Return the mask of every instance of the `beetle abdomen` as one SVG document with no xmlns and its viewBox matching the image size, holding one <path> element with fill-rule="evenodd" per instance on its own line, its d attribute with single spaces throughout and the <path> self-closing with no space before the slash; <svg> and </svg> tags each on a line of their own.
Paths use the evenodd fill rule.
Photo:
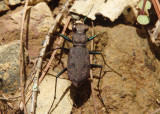
<svg viewBox="0 0 160 114">
<path fill-rule="evenodd" d="M 71 48 L 69 53 L 67 70 L 69 79 L 69 81 L 70 79 L 75 86 L 80 86 L 85 80 L 89 78 L 90 68 L 90 64 L 89 53 L 88 49 L 85 48 L 80 46 L 76 46 L 78 47 Z"/>
</svg>

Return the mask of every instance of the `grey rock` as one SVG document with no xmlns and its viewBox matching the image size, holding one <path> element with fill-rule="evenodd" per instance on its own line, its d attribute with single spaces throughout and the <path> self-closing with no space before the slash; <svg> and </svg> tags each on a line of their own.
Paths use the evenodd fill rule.
<svg viewBox="0 0 160 114">
<path fill-rule="evenodd" d="M 18 40 L 19 41 L 15 41 L 11 43 L 1 46 L 0 47 L 0 77 L 1 81 L 0 83 L 3 93 L 9 93 L 14 94 L 14 93 L 18 88 L 20 84 L 19 77 L 19 56 L 20 48 L 19 44 L 20 46 L 20 41 Z"/>
</svg>

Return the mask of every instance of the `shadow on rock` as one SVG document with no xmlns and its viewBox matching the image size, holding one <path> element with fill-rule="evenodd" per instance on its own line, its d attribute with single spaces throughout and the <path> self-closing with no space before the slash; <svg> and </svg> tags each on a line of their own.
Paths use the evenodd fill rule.
<svg viewBox="0 0 160 114">
<path fill-rule="evenodd" d="M 148 43 L 151 51 L 155 56 L 159 61 L 160 59 L 160 47 L 159 47 L 154 43 L 151 41 L 151 38 L 148 38 Z"/>
<path fill-rule="evenodd" d="M 72 83 L 70 90 L 71 99 L 73 100 L 74 106 L 75 107 L 77 108 L 82 106 L 85 102 L 88 102 L 86 101 L 90 98 L 91 94 L 91 85 L 90 81 L 85 81 L 87 82 L 83 82 L 85 83 L 81 86 L 77 88 L 78 87 L 75 87 Z"/>
</svg>

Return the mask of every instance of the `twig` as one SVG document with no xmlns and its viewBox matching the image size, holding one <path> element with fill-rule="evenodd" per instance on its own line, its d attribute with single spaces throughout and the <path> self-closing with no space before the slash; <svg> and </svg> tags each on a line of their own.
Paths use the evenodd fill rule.
<svg viewBox="0 0 160 114">
<path fill-rule="evenodd" d="M 46 66 L 44 71 L 41 76 L 39 80 L 39 84 L 41 84 L 42 80 L 44 79 L 45 75 L 48 70 L 50 63 L 49 65 L 49 61 L 47 65 L 48 66 Z M 32 93 L 30 92 L 27 98 L 26 103 L 27 103 L 32 95 Z M 53 57 L 55 56 L 51 56 L 50 62 L 51 61 L 53 61 L 52 58 L 55 59 Z M 54 52 L 51 54 L 54 55 Z M 63 34 L 64 34 L 63 30 L 62 33 Z M 68 19 L 68 21 L 69 21 L 69 20 Z M 67 25 L 67 24 L 66 23 L 66 25 Z M 60 40 L 59 39 L 59 41 L 60 41 Z M 59 43 L 58 42 L 58 44 L 59 44 Z M 60 42 L 60 44 L 61 44 L 61 43 Z M 45 73 L 45 71 L 46 71 L 46 72 Z M 21 107 L 21 106 L 20 105 L 20 107 Z"/>
<path fill-rule="evenodd" d="M 45 36 L 45 41 L 43 46 L 40 52 L 40 57 L 39 55 L 38 61 L 36 67 L 36 72 L 33 82 L 33 87 L 32 92 L 33 90 L 32 98 L 31 113 L 31 114 L 35 114 L 36 106 L 37 98 L 38 86 L 39 82 L 38 82 L 41 71 L 42 64 L 43 58 L 45 54 L 46 49 L 49 44 L 50 39 L 51 35 L 56 31 L 57 24 L 60 22 L 60 18 L 61 19 L 64 12 L 69 5 L 69 1 L 67 1 L 63 7 L 61 11 L 57 16 L 53 26 L 51 27 L 46 37 Z M 45 73 L 42 74 L 45 75 L 47 71 L 46 70 Z M 71 3 L 72 0 L 70 0 Z"/>
<path fill-rule="evenodd" d="M 61 11 L 57 16 L 54 23 L 51 27 L 48 33 L 45 38 L 45 41 L 43 47 L 47 46 L 49 43 L 50 37 L 55 31 L 57 26 L 60 21 L 60 20 L 62 17 L 62 15 L 69 5 L 69 3 L 73 1 L 71 0 L 69 2 L 67 1 Z M 44 70 L 45 73 L 42 73 L 41 77 L 43 78 L 40 78 L 39 85 L 43 79 L 47 71 L 45 72 Z M 26 99 L 26 103 L 27 103 L 32 95 L 31 91 Z M 23 108 L 22 103 L 21 101 L 20 106 L 20 108 Z M 43 51 L 43 48 L 42 49 Z"/>
<path fill-rule="evenodd" d="M 25 19 L 27 8 L 28 4 L 28 0 L 26 0 L 25 5 L 23 11 L 22 19 L 21 22 L 21 26 L 20 39 L 20 43 L 21 41 L 20 46 L 20 77 L 21 91 L 21 97 L 24 109 L 24 113 L 27 114 L 27 112 L 25 102 L 24 88 L 23 77 L 23 72 L 24 62 L 24 58 L 23 43 L 23 31 Z"/>
<path fill-rule="evenodd" d="M 158 0 L 152 0 L 153 5 L 157 14 L 157 15 L 160 20 L 160 5 Z"/>
<path fill-rule="evenodd" d="M 156 40 L 160 31 L 160 21 L 159 19 L 156 23 L 156 26 L 152 35 L 150 32 L 151 39 L 153 43 L 156 43 Z"/>
<path fill-rule="evenodd" d="M 4 100 L 2 99 L 6 100 L 15 99 L 21 97 L 21 96 L 9 97 L 10 98 L 6 97 L 2 92 L 2 96 L 4 97 L 0 97 L 0 99 L 1 99 Z"/>
<path fill-rule="evenodd" d="M 143 6 L 140 14 L 143 15 L 144 15 L 144 14 L 145 10 L 144 12 L 145 5 L 147 1 L 148 0 L 143 0 Z"/>
<path fill-rule="evenodd" d="M 27 93 L 27 91 L 31 84 L 32 84 L 35 72 L 35 70 L 34 70 L 36 66 L 37 60 L 36 58 L 36 60 L 33 67 L 32 68 L 31 73 L 29 75 L 30 77 L 27 83 L 26 84 L 25 90 Z"/>
<path fill-rule="evenodd" d="M 11 99 L 15 99 L 20 97 L 22 96 L 16 96 L 18 97 L 6 98 L 0 97 L 0 100 L 11 101 L 13 100 Z"/>
<path fill-rule="evenodd" d="M 10 108 L 14 109 L 14 107 L 11 103 L 7 102 L 7 104 Z M 8 99 L 7 96 L 6 97 L 3 93 L 2 96 L 4 99 Z"/>
<path fill-rule="evenodd" d="M 43 72 L 39 80 L 39 83 L 41 83 L 45 76 L 51 64 L 55 57 L 56 52 L 58 51 L 55 49 L 52 54 L 50 59 Z M 66 23 L 64 28 L 62 32 L 62 34 L 65 34 L 65 32 L 67 28 L 71 18 L 70 15 L 67 20 L 67 23 Z M 58 47 L 62 44 L 63 39 L 60 35 L 60 38 L 57 44 L 57 48 Z"/>
<path fill-rule="evenodd" d="M 0 97 L 0 100 L 4 100 L 9 101 L 9 99 L 7 98 Z"/>
<path fill-rule="evenodd" d="M 54 58 L 57 51 L 57 50 L 54 50 L 51 57 L 46 67 L 45 67 L 45 71 L 48 71 L 49 67 L 51 64 Z M 71 17 L 69 16 L 66 22 L 62 32 L 62 34 L 65 34 L 65 32 L 69 24 Z M 39 81 L 39 83 L 41 83 L 41 81 L 44 79 L 46 72 L 43 72 Z M 63 41 L 63 38 L 60 36 L 60 38 L 58 44 L 57 45 L 60 46 L 62 44 Z M 49 114 L 52 108 L 54 102 L 52 104 L 47 114 Z M 56 95 L 56 91 L 55 91 L 55 93 L 54 93 L 55 95 L 54 95 L 54 100 L 53 101 L 55 101 L 55 95 Z M 55 83 L 57 82 L 57 79 Z M 55 84 L 55 85 L 57 85 Z M 55 87 L 56 88 L 56 86 Z M 56 90 L 56 89 L 55 89 Z"/>
<path fill-rule="evenodd" d="M 95 114 L 97 114 L 97 110 L 96 106 L 95 95 L 93 84 L 93 72 L 91 68 L 90 71 L 90 75 L 92 82 L 91 84 L 92 96 L 94 106 L 94 110 Z M 92 64 L 93 59 L 93 55 L 91 53 L 90 58 L 90 64 Z M 93 44 L 94 40 L 92 40 L 91 43 L 91 52 L 93 49 Z M 94 36 L 94 25 L 92 21 L 93 30 L 92 32 L 92 36 Z"/>
</svg>

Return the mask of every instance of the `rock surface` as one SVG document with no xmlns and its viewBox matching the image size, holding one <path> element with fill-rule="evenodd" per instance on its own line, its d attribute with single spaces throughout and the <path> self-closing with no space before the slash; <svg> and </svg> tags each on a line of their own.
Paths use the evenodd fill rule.
<svg viewBox="0 0 160 114">
<path fill-rule="evenodd" d="M 51 108 L 50 113 L 53 114 L 70 114 L 72 109 L 73 102 L 70 97 L 70 92 L 69 87 L 71 84 L 72 83 L 68 80 L 62 79 L 59 78 L 57 82 L 57 86 L 56 99 L 54 103 L 53 102 L 54 98 L 55 90 L 54 92 L 55 84 L 55 77 L 52 76 L 52 72 L 50 75 L 46 75 L 44 79 L 40 85 L 39 87 L 40 91 L 40 93 L 38 95 L 37 102 L 37 106 L 36 113 L 39 114 L 46 114 L 49 110 Z M 31 100 L 30 100 L 27 105 L 27 109 L 29 113 L 31 108 Z M 53 103 L 53 107 L 52 104 L 52 102 Z M 52 108 L 50 107 L 52 106 Z"/>
<path fill-rule="evenodd" d="M 9 93 L 14 94 L 17 89 L 18 89 L 20 84 L 19 79 L 19 59 L 20 45 L 20 41 L 15 41 L 6 45 L 0 46 L 0 76 L 1 82 L 0 82 L 1 84 L 3 93 Z"/>
<path fill-rule="evenodd" d="M 0 3 L 0 13 L 2 13 L 7 11 L 11 8 L 9 7 L 18 7 L 15 5 L 23 4 L 24 2 L 24 0 L 1 0 Z M 48 3 L 52 1 L 50 0 L 29 0 L 29 5 L 33 5 L 37 4 L 41 2 L 45 2 Z"/>
<path fill-rule="evenodd" d="M 28 14 L 29 14 L 28 21 L 29 32 L 29 36 L 33 38 L 36 38 L 41 35 L 43 34 L 41 33 L 46 34 L 53 23 L 53 19 L 54 20 L 52 16 L 51 12 L 48 6 L 45 2 L 42 2 L 38 4 L 31 8 L 31 9 Z M 10 18 L 14 20 L 14 23 L 17 23 L 19 26 L 21 23 L 22 9 L 10 15 Z"/>
<path fill-rule="evenodd" d="M 138 0 L 106 0 L 108 1 L 104 0 L 77 0 L 79 1 L 75 1 L 75 2 L 71 8 L 70 11 L 72 12 L 86 16 L 91 19 L 94 20 L 96 19 L 96 15 L 100 14 L 103 15 L 103 16 L 108 18 L 112 21 L 113 21 L 119 17 L 122 13 L 125 7 L 130 6 L 132 7 Z"/>
<path fill-rule="evenodd" d="M 9 5 L 13 6 L 17 5 L 21 3 L 21 0 L 10 0 L 8 1 Z"/>
<path fill-rule="evenodd" d="M 29 10 L 28 11 L 28 15 L 27 17 L 28 21 L 27 27 L 24 27 L 24 38 L 26 41 L 28 38 L 29 42 L 29 51 L 30 55 L 34 55 L 30 57 L 33 57 L 38 56 L 38 50 L 41 48 L 39 44 L 41 44 L 42 41 L 47 33 L 49 29 L 53 24 L 54 20 L 52 16 L 52 14 L 48 6 L 45 2 L 42 2 L 34 6 Z M 20 30 L 22 13 L 23 8 L 22 7 L 18 7 L 14 12 L 11 12 L 1 17 L 0 18 L 0 28 L 4 28 L 0 30 L 0 41 L 3 39 L 7 42 L 19 39 L 20 34 Z M 26 33 L 28 34 L 26 37 Z M 32 41 L 30 40 L 31 38 L 32 40 Z M 3 43 L 5 43 L 4 41 Z M 27 36 L 27 39 L 26 38 Z"/>
<path fill-rule="evenodd" d="M 2 13 L 10 9 L 5 3 L 4 1 L 0 1 L 0 13 Z"/>
<path fill-rule="evenodd" d="M 151 52 L 150 47 L 148 44 L 147 36 L 145 32 L 144 33 L 139 29 L 132 27 L 121 25 L 120 25 L 115 28 L 111 29 L 114 31 L 108 31 L 109 40 L 106 46 L 103 50 L 104 56 L 105 56 L 105 60 L 107 63 L 113 70 L 110 69 L 109 67 L 105 66 L 105 71 L 112 71 L 110 72 L 106 73 L 106 74 L 102 79 L 101 88 L 102 86 L 102 96 L 104 100 L 105 105 L 111 107 L 109 108 L 113 108 L 110 113 L 122 113 L 122 112 L 138 114 L 139 113 L 143 113 L 151 111 L 158 106 L 155 102 L 159 98 L 158 94 L 155 93 L 155 91 L 159 93 L 160 84 L 158 80 L 160 79 L 160 75 L 159 72 L 160 68 L 160 64 L 158 60 L 155 56 L 154 53 Z"/>
</svg>

